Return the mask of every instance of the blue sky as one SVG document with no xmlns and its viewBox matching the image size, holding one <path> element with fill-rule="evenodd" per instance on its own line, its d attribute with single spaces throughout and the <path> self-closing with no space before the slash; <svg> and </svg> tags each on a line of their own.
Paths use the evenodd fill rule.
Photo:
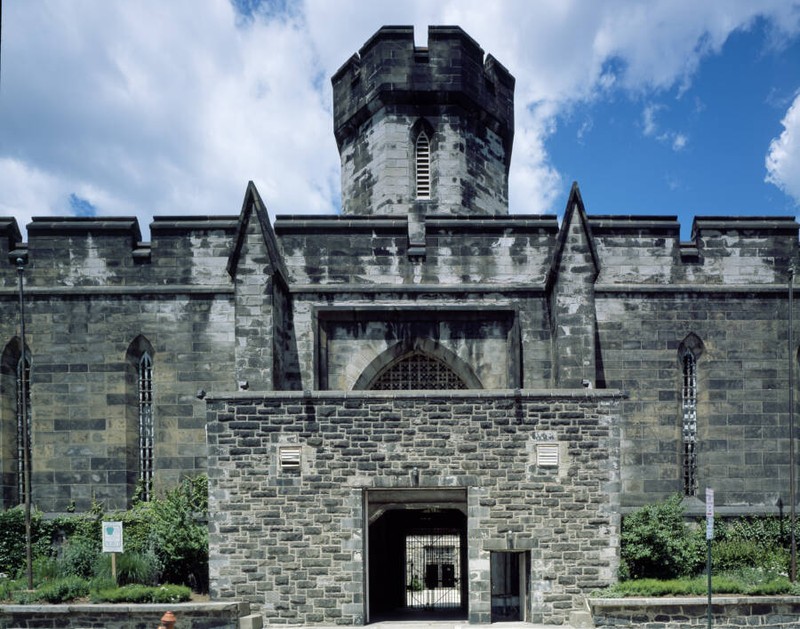
<svg viewBox="0 0 800 629">
<path fill-rule="evenodd" d="M 424 45 L 429 24 L 458 24 L 516 75 L 516 132 L 510 183 L 511 213 L 562 213 L 571 182 L 578 180 L 589 214 L 678 214 L 686 240 L 695 215 L 798 215 L 800 208 L 800 1 L 782 0 L 534 0 L 235 0 L 4 0 L 0 78 L 0 215 L 15 216 L 23 228 L 33 215 L 138 216 L 146 239 L 152 215 L 237 214 L 248 180 L 254 180 L 272 215 L 336 213 L 339 205 L 339 162 L 332 133 L 330 75 L 383 24 L 413 24 L 418 45 Z"/>
<path fill-rule="evenodd" d="M 617 94 L 601 100 L 583 103 L 559 119 L 558 127 L 546 144 L 551 161 L 566 179 L 577 179 L 593 213 L 680 215 L 684 220 L 682 237 L 688 240 L 691 215 L 797 214 L 797 200 L 766 179 L 765 158 L 771 141 L 782 133 L 781 121 L 800 87 L 800 41 L 796 37 L 777 48 L 770 40 L 769 24 L 759 19 L 750 29 L 732 33 L 720 52 L 703 60 L 688 85 L 673 85 L 669 89 L 641 94 Z"/>
</svg>

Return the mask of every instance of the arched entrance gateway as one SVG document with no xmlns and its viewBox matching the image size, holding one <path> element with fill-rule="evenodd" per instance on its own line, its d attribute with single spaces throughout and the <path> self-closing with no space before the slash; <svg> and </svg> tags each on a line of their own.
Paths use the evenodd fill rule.
<svg viewBox="0 0 800 629">
<path fill-rule="evenodd" d="M 388 489 L 368 490 L 365 495 L 366 511 L 368 515 L 367 548 L 368 615 L 370 622 L 393 619 L 466 619 L 468 587 L 467 530 L 467 504 L 466 489 Z"/>
</svg>

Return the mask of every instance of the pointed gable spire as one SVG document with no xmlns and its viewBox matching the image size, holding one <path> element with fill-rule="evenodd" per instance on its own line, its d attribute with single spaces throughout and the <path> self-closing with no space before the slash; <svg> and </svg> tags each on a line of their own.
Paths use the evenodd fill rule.
<svg viewBox="0 0 800 629">
<path fill-rule="evenodd" d="M 593 266 L 593 278 L 597 276 L 600 270 L 599 258 L 589 224 L 579 187 L 576 180 L 571 187 L 553 256 L 547 278 L 547 291 L 551 289 L 561 270 L 564 251 L 568 243 L 572 224 L 577 217 L 588 251 L 590 262 Z"/>
<path fill-rule="evenodd" d="M 235 279 L 243 248 L 248 236 L 248 226 L 254 215 L 263 237 L 263 242 L 269 261 L 270 270 L 280 276 L 283 283 L 287 284 L 288 277 L 284 263 L 277 244 L 277 240 L 268 215 L 266 208 L 254 183 L 249 180 L 243 202 L 233 248 L 228 261 L 227 270 L 231 277 Z"/>
</svg>

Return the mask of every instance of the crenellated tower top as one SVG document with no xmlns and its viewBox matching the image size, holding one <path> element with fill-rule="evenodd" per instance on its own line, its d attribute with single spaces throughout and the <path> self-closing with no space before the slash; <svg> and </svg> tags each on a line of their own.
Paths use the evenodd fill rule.
<svg viewBox="0 0 800 629">
<path fill-rule="evenodd" d="M 382 27 L 332 77 L 333 91 L 334 129 L 342 164 L 342 208 L 344 214 L 367 215 L 406 215 L 414 209 L 427 214 L 503 215 L 508 213 L 508 176 L 514 132 L 513 92 L 515 80 L 508 71 L 460 28 L 448 26 L 430 26 L 427 47 L 415 47 L 413 27 Z"/>
</svg>

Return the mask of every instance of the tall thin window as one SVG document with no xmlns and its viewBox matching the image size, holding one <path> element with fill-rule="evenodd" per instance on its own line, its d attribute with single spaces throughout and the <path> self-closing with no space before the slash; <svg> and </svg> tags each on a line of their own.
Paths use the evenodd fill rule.
<svg viewBox="0 0 800 629">
<path fill-rule="evenodd" d="M 684 496 L 696 496 L 697 490 L 697 365 L 695 356 L 690 352 L 685 352 L 682 358 L 682 435 L 683 459 L 682 463 Z"/>
<path fill-rule="evenodd" d="M 23 503 L 26 495 L 25 488 L 25 467 L 26 461 L 30 461 L 30 452 L 31 436 L 30 427 L 31 409 L 30 386 L 30 362 L 24 357 L 20 357 L 17 363 L 16 372 L 16 425 L 17 490 L 18 502 Z M 28 453 L 25 452 L 26 442 L 28 446 Z"/>
<path fill-rule="evenodd" d="M 141 498 L 146 501 L 150 500 L 152 492 L 154 452 L 153 392 L 153 363 L 150 354 L 146 352 L 141 355 L 138 365 L 138 405 L 139 427 L 139 478 L 141 486 Z"/>
<path fill-rule="evenodd" d="M 430 142 L 428 137 L 424 130 L 421 130 L 417 137 L 415 145 L 415 164 L 416 186 L 416 198 L 421 199 L 429 199 L 431 195 L 431 163 Z"/>
</svg>

